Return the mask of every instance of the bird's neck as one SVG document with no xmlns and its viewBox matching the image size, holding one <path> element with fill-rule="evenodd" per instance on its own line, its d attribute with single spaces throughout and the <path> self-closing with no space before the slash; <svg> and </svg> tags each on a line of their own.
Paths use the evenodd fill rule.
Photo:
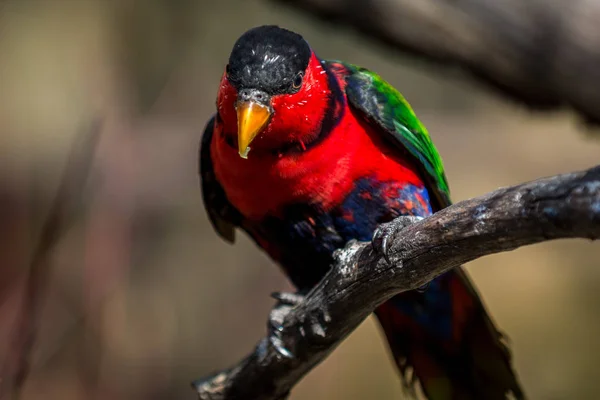
<svg viewBox="0 0 600 400">
<path fill-rule="evenodd" d="M 324 74 L 327 84 L 325 89 L 314 88 L 312 96 L 320 98 L 314 102 L 304 101 L 300 102 L 296 105 L 297 109 L 296 116 L 306 122 L 299 127 L 289 124 L 280 126 L 272 123 L 271 130 L 271 135 L 275 137 L 288 137 L 292 139 L 281 143 L 271 149 L 272 152 L 280 157 L 292 154 L 305 152 L 324 141 L 335 129 L 340 123 L 344 115 L 346 100 L 341 87 L 342 83 L 337 76 L 319 63 L 320 68 L 318 73 Z M 290 120 L 289 115 L 283 115 L 282 120 Z M 287 110 L 287 105 L 279 108 Z"/>
</svg>

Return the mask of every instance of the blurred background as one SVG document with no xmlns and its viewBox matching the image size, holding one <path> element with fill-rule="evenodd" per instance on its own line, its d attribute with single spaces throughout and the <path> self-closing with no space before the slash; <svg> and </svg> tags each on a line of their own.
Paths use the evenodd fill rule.
<svg viewBox="0 0 600 400">
<path fill-rule="evenodd" d="M 0 359 L 1 383 L 28 358 L 30 369 L 21 389 L 21 399 L 196 399 L 189 381 L 233 364 L 248 353 L 265 332 L 272 291 L 292 289 L 280 271 L 241 234 L 234 248 L 221 241 L 211 229 L 202 205 L 197 174 L 197 143 L 214 106 L 218 84 L 234 40 L 249 27 L 272 22 L 302 33 L 321 57 L 347 60 L 376 71 L 403 92 L 429 130 L 444 159 L 455 202 L 482 194 L 498 187 L 593 166 L 600 160 L 600 145 L 571 113 L 535 114 L 506 101 L 458 71 L 437 67 L 372 43 L 354 32 L 270 2 L 255 0 L 194 1 L 190 0 L 0 0 Z M 509 335 L 521 381 L 532 399 L 593 399 L 600 390 L 600 318 L 600 245 L 582 240 L 550 242 L 480 259 L 467 266 L 498 325 Z M 371 317 L 293 390 L 291 399 L 402 399 L 400 384 L 377 325 Z M 79 165 L 86 184 L 68 195 L 67 224 L 53 233 L 48 257 L 34 261 L 40 239 L 74 143 L 92 132 L 96 120 L 101 120 L 89 170 Z M 37 277 L 34 315 L 26 297 L 32 263 Z"/>
</svg>

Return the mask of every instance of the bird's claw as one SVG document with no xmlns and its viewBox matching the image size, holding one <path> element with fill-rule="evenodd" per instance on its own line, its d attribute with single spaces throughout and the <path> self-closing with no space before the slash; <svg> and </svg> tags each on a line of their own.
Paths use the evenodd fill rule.
<svg viewBox="0 0 600 400">
<path fill-rule="evenodd" d="M 375 231 L 371 243 L 373 250 L 375 251 L 383 257 L 387 264 L 391 265 L 392 263 L 389 256 L 388 249 L 389 240 L 398 232 L 411 225 L 423 219 L 422 217 L 414 216 L 401 216 L 388 223 L 381 224 Z"/>
<path fill-rule="evenodd" d="M 274 349 L 282 356 L 290 359 L 294 358 L 294 356 L 292 352 L 286 348 L 280 334 L 276 331 L 272 332 L 269 336 L 269 340 Z"/>
<path fill-rule="evenodd" d="M 416 290 L 418 293 L 422 293 L 426 292 L 430 285 L 429 281 L 428 283 L 425 284 L 416 289 Z"/>
<path fill-rule="evenodd" d="M 289 358 L 293 358 L 294 356 L 292 352 L 288 349 L 286 347 L 282 337 L 284 319 L 289 313 L 292 308 L 302 302 L 305 297 L 301 294 L 297 293 L 275 292 L 270 295 L 278 301 L 270 313 L 268 326 L 269 334 L 269 341 L 278 353 L 284 357 Z"/>
<path fill-rule="evenodd" d="M 281 292 L 274 292 L 270 294 L 274 299 L 278 300 L 279 304 L 283 305 L 294 306 L 298 305 L 303 301 L 305 296 L 299 293 Z"/>
</svg>

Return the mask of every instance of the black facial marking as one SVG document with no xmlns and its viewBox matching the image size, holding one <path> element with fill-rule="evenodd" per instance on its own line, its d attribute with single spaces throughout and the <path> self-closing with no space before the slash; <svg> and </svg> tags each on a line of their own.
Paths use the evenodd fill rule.
<svg viewBox="0 0 600 400">
<path fill-rule="evenodd" d="M 231 53 L 227 70 L 228 80 L 238 89 L 258 89 L 271 95 L 297 92 L 301 86 L 303 75 L 308 65 L 311 54 L 310 47 L 301 36 L 293 32 L 274 26 L 262 26 L 252 29 L 243 34 L 236 42 Z"/>
</svg>

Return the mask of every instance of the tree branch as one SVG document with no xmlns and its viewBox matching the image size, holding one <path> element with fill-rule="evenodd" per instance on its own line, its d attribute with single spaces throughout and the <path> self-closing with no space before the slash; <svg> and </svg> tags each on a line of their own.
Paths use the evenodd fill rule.
<svg viewBox="0 0 600 400">
<path fill-rule="evenodd" d="M 315 16 L 349 25 L 367 36 L 390 46 L 444 65 L 458 65 L 511 98 L 536 109 L 556 110 L 564 106 L 571 107 L 590 122 L 600 124 L 600 69 L 593 67 L 600 64 L 600 30 L 595 22 L 600 19 L 600 2 L 579 2 L 576 8 L 567 3 L 526 0 L 476 0 L 454 1 L 424 0 L 272 0 L 299 8 Z"/>
<path fill-rule="evenodd" d="M 402 229 L 406 222 L 401 218 L 382 226 L 383 237 L 387 236 L 391 264 L 386 263 L 379 252 L 374 251 L 371 243 L 350 242 L 346 248 L 335 253 L 336 263 L 330 271 L 302 302 L 288 312 L 277 335 L 284 345 L 294 356 L 288 357 L 274 346 L 272 337 L 264 337 L 251 354 L 234 367 L 193 383 L 201 399 L 284 399 L 294 385 L 315 366 L 319 363 L 379 305 L 398 293 L 417 288 L 443 273 L 466 262 L 491 254 L 511 250 L 522 246 L 559 238 L 586 238 L 594 240 L 600 237 L 600 165 L 587 171 L 556 176 L 497 190 L 487 195 L 457 203 L 421 221 Z"/>
</svg>

